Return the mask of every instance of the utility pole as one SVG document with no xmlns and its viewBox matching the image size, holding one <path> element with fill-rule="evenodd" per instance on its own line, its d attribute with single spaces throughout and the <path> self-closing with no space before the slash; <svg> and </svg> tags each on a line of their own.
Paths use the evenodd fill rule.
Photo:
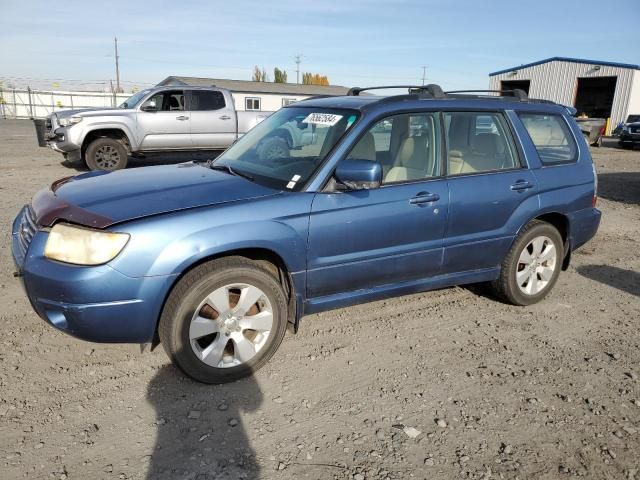
<svg viewBox="0 0 640 480">
<path fill-rule="evenodd" d="M 120 93 L 121 92 L 120 81 L 119 64 L 118 45 L 117 37 L 114 37 L 115 52 L 115 56 L 116 78 L 116 92 Z"/>
<path fill-rule="evenodd" d="M 425 85 L 426 77 L 426 66 L 423 66 L 422 84 L 423 86 Z"/>
<path fill-rule="evenodd" d="M 299 69 L 301 61 L 302 54 L 299 54 L 295 56 L 295 62 L 297 66 L 296 69 L 296 83 L 298 84 L 300 83 L 299 79 L 299 75 L 300 71 Z"/>
</svg>

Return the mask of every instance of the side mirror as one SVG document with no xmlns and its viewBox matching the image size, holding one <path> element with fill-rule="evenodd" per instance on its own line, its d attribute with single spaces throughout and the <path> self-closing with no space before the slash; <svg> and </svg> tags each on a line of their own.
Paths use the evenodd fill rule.
<svg viewBox="0 0 640 480">
<path fill-rule="evenodd" d="M 346 159 L 340 162 L 335 172 L 335 176 L 338 181 L 352 190 L 364 190 L 378 188 L 382 181 L 382 168 L 380 163 L 374 161 L 358 159 Z"/>
<path fill-rule="evenodd" d="M 158 111 L 157 105 L 155 100 L 152 99 L 147 101 L 141 106 L 141 110 L 147 112 L 153 112 Z"/>
</svg>

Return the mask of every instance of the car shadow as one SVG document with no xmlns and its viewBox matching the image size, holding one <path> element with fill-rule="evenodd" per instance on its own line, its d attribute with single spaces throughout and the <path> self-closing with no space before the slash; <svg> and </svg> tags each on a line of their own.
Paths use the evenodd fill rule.
<svg viewBox="0 0 640 480">
<path fill-rule="evenodd" d="M 198 383 L 188 378 L 172 365 L 165 365 L 159 369 L 148 385 L 146 398 L 155 410 L 157 434 L 147 476 L 149 480 L 164 480 L 186 478 L 201 480 L 240 479 L 252 480 L 260 477 L 260 469 L 255 453 L 251 448 L 247 432 L 247 425 L 243 424 L 242 413 L 256 411 L 262 403 L 263 395 L 254 376 L 233 383 L 220 385 L 207 385 Z"/>
<path fill-rule="evenodd" d="M 220 150 L 210 151 L 208 150 L 204 151 L 180 152 L 154 153 L 147 154 L 143 157 L 139 156 L 128 156 L 128 168 L 135 168 L 162 165 L 168 165 L 192 161 L 202 163 L 216 158 L 223 152 Z M 63 160 L 60 165 L 80 172 L 84 172 L 88 171 L 86 164 L 82 161 L 71 162 L 67 160 Z"/>
<path fill-rule="evenodd" d="M 614 201 L 630 204 L 640 204 L 640 172 L 617 172 L 615 173 L 604 173 L 598 174 L 598 195 L 603 198 Z"/>
<path fill-rule="evenodd" d="M 585 277 L 615 288 L 635 296 L 640 296 L 640 273 L 634 271 L 606 265 L 586 265 L 577 267 L 578 273 Z"/>
</svg>

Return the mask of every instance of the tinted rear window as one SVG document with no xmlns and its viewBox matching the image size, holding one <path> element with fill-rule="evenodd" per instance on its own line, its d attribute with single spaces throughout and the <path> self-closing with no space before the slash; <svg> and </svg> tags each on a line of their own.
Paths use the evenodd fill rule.
<svg viewBox="0 0 640 480">
<path fill-rule="evenodd" d="M 541 162 L 545 165 L 552 165 L 573 162 L 577 160 L 577 147 L 568 126 L 564 120 L 560 115 L 530 113 L 519 113 L 519 116 L 528 132 L 537 150 Z"/>
<path fill-rule="evenodd" d="M 196 111 L 208 111 L 221 109 L 225 107 L 225 102 L 223 94 L 218 91 L 195 90 L 191 92 L 191 110 Z"/>
</svg>

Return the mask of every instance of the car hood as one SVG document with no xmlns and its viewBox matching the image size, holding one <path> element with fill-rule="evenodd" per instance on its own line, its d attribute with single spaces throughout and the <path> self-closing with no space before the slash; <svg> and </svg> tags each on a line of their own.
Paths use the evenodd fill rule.
<svg viewBox="0 0 640 480">
<path fill-rule="evenodd" d="M 93 172 L 63 179 L 53 183 L 50 189 L 41 191 L 34 197 L 32 205 L 38 224 L 45 226 L 52 225 L 57 220 L 65 220 L 86 226 L 103 228 L 121 222 L 169 212 L 275 195 L 281 192 L 260 185 L 238 176 L 233 176 L 225 172 L 212 170 L 204 166 L 190 162 L 176 165 L 147 167 L 111 172 Z"/>
<path fill-rule="evenodd" d="M 64 110 L 58 111 L 52 114 L 59 118 L 66 118 L 74 116 L 79 117 L 106 116 L 121 115 L 126 112 L 131 111 L 131 109 L 113 108 L 85 108 L 83 109 L 74 109 Z"/>
</svg>

